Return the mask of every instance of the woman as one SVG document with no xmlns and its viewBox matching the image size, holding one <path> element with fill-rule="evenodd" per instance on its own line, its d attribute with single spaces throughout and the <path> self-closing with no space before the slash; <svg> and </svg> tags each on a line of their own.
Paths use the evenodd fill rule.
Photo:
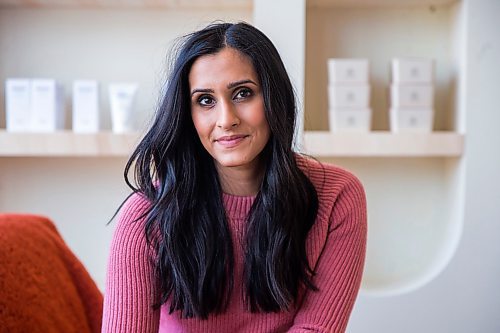
<svg viewBox="0 0 500 333">
<path fill-rule="evenodd" d="M 135 192 L 124 204 L 112 242 L 105 296 L 103 332 L 344 332 L 359 289 L 365 255 L 366 233 L 366 205 L 363 187 L 355 176 L 339 168 L 302 157 L 292 151 L 296 107 L 291 83 L 276 49 L 265 35 L 250 25 L 221 23 L 211 25 L 188 36 L 180 50 L 169 78 L 166 92 L 152 126 L 127 163 L 125 176 L 134 165 L 136 188 L 126 179 Z"/>
</svg>

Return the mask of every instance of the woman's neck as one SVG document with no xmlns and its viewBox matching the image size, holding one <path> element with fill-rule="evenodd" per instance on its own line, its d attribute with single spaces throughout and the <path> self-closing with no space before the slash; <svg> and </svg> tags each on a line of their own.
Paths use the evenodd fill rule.
<svg viewBox="0 0 500 333">
<path fill-rule="evenodd" d="M 248 164 L 248 165 L 232 167 L 225 167 L 220 165 L 216 162 L 216 167 L 219 177 L 223 193 L 239 196 L 255 196 L 260 189 L 265 170 L 263 166 L 259 161 L 255 161 L 255 163 Z"/>
</svg>

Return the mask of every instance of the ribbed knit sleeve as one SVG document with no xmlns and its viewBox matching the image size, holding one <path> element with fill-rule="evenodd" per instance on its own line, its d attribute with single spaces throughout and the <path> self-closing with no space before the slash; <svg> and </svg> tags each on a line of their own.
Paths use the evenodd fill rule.
<svg viewBox="0 0 500 333">
<path fill-rule="evenodd" d="M 294 323 L 289 332 L 297 333 L 302 332 L 345 332 L 348 320 L 356 299 L 361 281 L 366 249 L 367 221 L 365 192 L 361 184 L 357 178 L 349 173 L 335 174 L 335 184 L 329 182 L 328 178 L 324 179 L 323 185 L 327 188 L 338 187 L 340 177 L 341 189 L 331 209 L 327 238 L 315 267 L 315 276 L 313 280 L 319 291 L 308 291 L 300 308 L 295 316 Z"/>
<path fill-rule="evenodd" d="M 152 306 L 157 300 L 157 283 L 154 276 L 153 253 L 146 241 L 144 230 L 144 219 L 137 220 L 148 208 L 148 202 L 138 194 L 133 194 L 122 207 L 112 241 L 108 264 L 105 295 L 102 333 L 128 333 L 133 332 L 150 333 L 158 333 L 160 310 L 153 310 Z"/>
</svg>

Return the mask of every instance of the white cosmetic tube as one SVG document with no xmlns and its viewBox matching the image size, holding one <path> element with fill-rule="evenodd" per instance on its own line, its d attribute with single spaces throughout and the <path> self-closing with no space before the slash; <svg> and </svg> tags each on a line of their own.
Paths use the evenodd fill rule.
<svg viewBox="0 0 500 333">
<path fill-rule="evenodd" d="M 133 116 L 132 116 L 136 93 L 138 88 L 138 85 L 134 83 L 114 83 L 109 85 L 109 94 L 111 109 L 112 130 L 116 133 L 125 133 L 134 131 L 133 120 Z"/>
</svg>

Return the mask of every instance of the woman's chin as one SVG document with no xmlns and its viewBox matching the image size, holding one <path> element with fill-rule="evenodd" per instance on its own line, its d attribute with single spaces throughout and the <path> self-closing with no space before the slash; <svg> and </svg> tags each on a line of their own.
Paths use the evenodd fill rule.
<svg viewBox="0 0 500 333">
<path fill-rule="evenodd" d="M 219 167 L 228 168 L 254 167 L 256 166 L 255 163 L 255 159 L 249 159 L 244 157 L 234 156 L 227 156 L 223 158 L 215 158 L 215 160 Z"/>
<path fill-rule="evenodd" d="M 221 167 L 228 168 L 232 168 L 243 167 L 247 165 L 251 165 L 246 161 L 234 160 L 216 160 L 218 165 Z"/>
</svg>

